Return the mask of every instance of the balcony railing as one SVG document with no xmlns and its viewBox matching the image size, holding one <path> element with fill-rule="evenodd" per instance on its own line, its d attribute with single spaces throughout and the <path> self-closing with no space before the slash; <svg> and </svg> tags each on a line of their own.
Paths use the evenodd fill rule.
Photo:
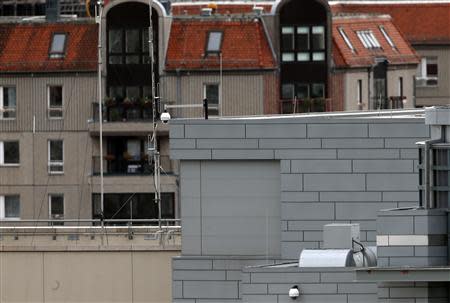
<svg viewBox="0 0 450 303">
<path fill-rule="evenodd" d="M 129 175 L 150 175 L 154 173 L 154 166 L 147 159 L 146 155 L 139 157 L 125 159 L 122 157 L 118 157 L 111 155 L 107 155 L 103 157 L 104 175 L 118 176 Z M 162 175 L 167 174 L 173 174 L 173 167 L 172 162 L 168 156 L 160 156 L 161 172 Z M 92 165 L 93 169 L 93 174 L 96 175 L 100 174 L 100 156 L 94 156 Z"/>
<path fill-rule="evenodd" d="M 332 111 L 331 99 L 317 98 L 319 99 L 280 99 L 280 113 L 283 114 L 304 113 L 313 112 L 319 112 Z"/>
<path fill-rule="evenodd" d="M 371 108 L 377 110 L 382 109 L 403 109 L 407 100 L 405 96 L 391 96 L 388 98 L 379 98 L 381 97 L 376 98 L 376 97 L 372 98 L 372 101 L 373 107 Z"/>
<path fill-rule="evenodd" d="M 103 106 L 103 121 L 110 122 L 125 122 L 132 121 L 130 122 L 151 121 L 152 119 L 152 107 L 151 103 L 145 102 L 122 102 L 118 103 L 114 102 L 106 102 Z M 93 117 L 94 121 L 98 121 L 98 103 L 93 103 Z M 157 114 L 155 118 L 159 119 L 159 114 Z"/>
</svg>

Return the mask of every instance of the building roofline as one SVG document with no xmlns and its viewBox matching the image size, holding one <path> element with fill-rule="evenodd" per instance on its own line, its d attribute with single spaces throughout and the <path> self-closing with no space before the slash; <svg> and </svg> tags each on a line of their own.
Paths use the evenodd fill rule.
<svg viewBox="0 0 450 303">
<path fill-rule="evenodd" d="M 355 5 L 354 4 L 358 5 L 362 4 L 367 5 L 379 5 L 392 4 L 396 5 L 411 4 L 450 4 L 450 0 L 381 0 L 377 1 L 369 0 L 357 0 L 353 1 L 343 0 L 333 0 L 328 2 L 330 6 L 336 5 L 343 4 Z"/>
</svg>

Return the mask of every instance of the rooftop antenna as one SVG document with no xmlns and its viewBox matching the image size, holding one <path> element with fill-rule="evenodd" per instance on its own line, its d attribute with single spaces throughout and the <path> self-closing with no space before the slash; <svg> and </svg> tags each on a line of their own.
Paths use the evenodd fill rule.
<svg viewBox="0 0 450 303">
<path fill-rule="evenodd" d="M 159 97 L 156 96 L 155 76 L 154 67 L 154 45 L 152 12 L 153 0 L 149 0 L 149 42 L 150 71 L 151 75 L 151 87 L 152 109 L 152 134 L 150 138 L 148 147 L 149 161 L 151 161 L 151 155 L 153 158 L 153 166 L 154 184 L 155 190 L 154 199 L 154 203 L 157 203 L 158 207 L 158 225 L 161 229 L 161 203 L 160 180 L 160 154 L 158 150 L 157 141 L 157 117 L 158 113 L 157 109 L 159 102 Z"/>
<path fill-rule="evenodd" d="M 96 23 L 98 23 L 98 105 L 99 125 L 100 147 L 100 196 L 101 218 L 101 225 L 104 226 L 104 196 L 103 161 L 103 124 L 102 87 L 102 45 L 101 47 L 102 39 L 102 34 L 101 25 L 103 13 L 103 8 L 104 4 L 103 0 L 98 0 L 96 8 Z"/>
</svg>

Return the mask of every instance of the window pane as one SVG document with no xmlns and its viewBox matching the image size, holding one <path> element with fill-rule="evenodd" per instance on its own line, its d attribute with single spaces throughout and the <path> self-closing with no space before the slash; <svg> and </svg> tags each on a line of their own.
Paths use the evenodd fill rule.
<svg viewBox="0 0 450 303">
<path fill-rule="evenodd" d="M 427 59 L 427 63 L 426 68 L 427 76 L 430 77 L 437 77 L 438 73 L 438 69 L 437 60 L 433 59 Z"/>
<path fill-rule="evenodd" d="M 109 96 L 112 98 L 118 99 L 122 99 L 124 97 L 123 88 L 122 86 L 111 86 L 109 89 Z"/>
<path fill-rule="evenodd" d="M 324 84 L 320 83 L 313 83 L 311 89 L 311 97 L 314 98 L 321 98 L 325 97 L 325 88 Z"/>
<path fill-rule="evenodd" d="M 313 55 L 313 61 L 324 61 L 325 59 L 325 53 L 323 52 L 314 52 Z"/>
<path fill-rule="evenodd" d="M 50 53 L 63 53 L 64 51 L 65 42 L 66 38 L 66 34 L 54 34 L 53 36 Z"/>
<path fill-rule="evenodd" d="M 109 55 L 109 64 L 120 64 L 124 63 L 122 61 L 122 56 L 117 56 Z"/>
<path fill-rule="evenodd" d="M 62 107 L 62 86 L 50 86 L 49 89 L 50 98 L 49 103 L 50 101 L 50 107 Z"/>
<path fill-rule="evenodd" d="M 310 59 L 310 54 L 309 52 L 305 52 L 303 53 L 297 53 L 297 61 L 309 61 Z"/>
<path fill-rule="evenodd" d="M 281 46 L 282 50 L 294 50 L 295 46 L 294 41 L 294 28 L 292 27 L 282 27 L 282 37 Z"/>
<path fill-rule="evenodd" d="M 110 53 L 122 53 L 122 43 L 123 45 L 122 38 L 122 30 L 116 29 L 111 29 L 113 30 L 109 30 L 109 48 L 108 48 Z"/>
<path fill-rule="evenodd" d="M 296 87 L 296 95 L 298 99 L 305 99 L 309 98 L 309 85 L 307 84 L 297 84 Z"/>
<path fill-rule="evenodd" d="M 18 140 L 13 142 L 4 142 L 4 163 L 7 164 L 19 164 L 20 160 L 19 151 L 19 144 Z"/>
<path fill-rule="evenodd" d="M 325 49 L 325 35 L 324 26 L 313 26 L 312 29 L 312 48 L 315 49 Z"/>
<path fill-rule="evenodd" d="M 139 56 L 135 55 L 131 56 L 127 55 L 129 56 L 126 56 L 126 64 L 138 64 L 140 63 Z"/>
<path fill-rule="evenodd" d="M 220 51 L 221 47 L 222 32 L 210 32 L 208 37 L 207 50 L 209 52 L 216 52 Z"/>
<path fill-rule="evenodd" d="M 61 162 L 63 161 L 63 141 L 57 140 L 59 141 L 50 141 L 50 161 Z"/>
<path fill-rule="evenodd" d="M 52 217 L 57 216 L 63 216 L 64 214 L 64 196 L 62 195 L 51 195 L 50 198 L 50 206 L 51 208 L 50 212 L 52 216 Z"/>
<path fill-rule="evenodd" d="M 309 48 L 309 27 L 298 27 L 297 30 L 297 49 L 302 50 L 308 50 Z"/>
<path fill-rule="evenodd" d="M 3 90 L 3 106 L 6 107 L 15 108 L 16 106 L 16 88 L 14 87 L 4 87 Z"/>
<path fill-rule="evenodd" d="M 148 32 L 149 34 L 148 28 L 144 28 L 142 32 L 142 52 L 148 53 L 149 51 L 149 37 Z"/>
<path fill-rule="evenodd" d="M 131 29 L 125 31 L 126 39 L 126 52 L 129 53 L 133 53 L 140 52 L 139 29 Z"/>
<path fill-rule="evenodd" d="M 162 193 L 161 196 L 161 217 L 164 219 L 170 219 L 175 218 L 174 198 L 174 194 L 172 193 Z"/>
<path fill-rule="evenodd" d="M 20 218 L 20 200 L 18 195 L 11 195 L 9 196 L 5 196 L 5 218 Z"/>
<path fill-rule="evenodd" d="M 217 84 L 209 84 L 205 85 L 205 97 L 208 101 L 208 113 L 211 115 L 217 115 L 219 114 L 218 110 L 219 102 L 219 85 Z"/>
<path fill-rule="evenodd" d="M 139 87 L 137 86 L 134 86 L 130 87 L 126 87 L 126 97 L 130 98 L 131 99 L 135 99 L 139 98 L 140 92 Z"/>
<path fill-rule="evenodd" d="M 294 53 L 282 53 L 282 61 L 285 62 L 291 62 L 295 60 L 295 58 Z"/>
<path fill-rule="evenodd" d="M 295 92 L 294 91 L 294 85 L 292 84 L 283 84 L 282 86 L 282 90 L 281 95 L 282 93 L 282 99 L 294 99 Z"/>
</svg>

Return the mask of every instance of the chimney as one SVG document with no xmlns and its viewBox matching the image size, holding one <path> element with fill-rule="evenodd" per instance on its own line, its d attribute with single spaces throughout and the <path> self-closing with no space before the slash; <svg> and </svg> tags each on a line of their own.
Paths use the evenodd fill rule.
<svg viewBox="0 0 450 303">
<path fill-rule="evenodd" d="M 49 22 L 55 22 L 58 20 L 60 13 L 60 4 L 59 0 L 46 0 L 46 21 Z"/>
</svg>

